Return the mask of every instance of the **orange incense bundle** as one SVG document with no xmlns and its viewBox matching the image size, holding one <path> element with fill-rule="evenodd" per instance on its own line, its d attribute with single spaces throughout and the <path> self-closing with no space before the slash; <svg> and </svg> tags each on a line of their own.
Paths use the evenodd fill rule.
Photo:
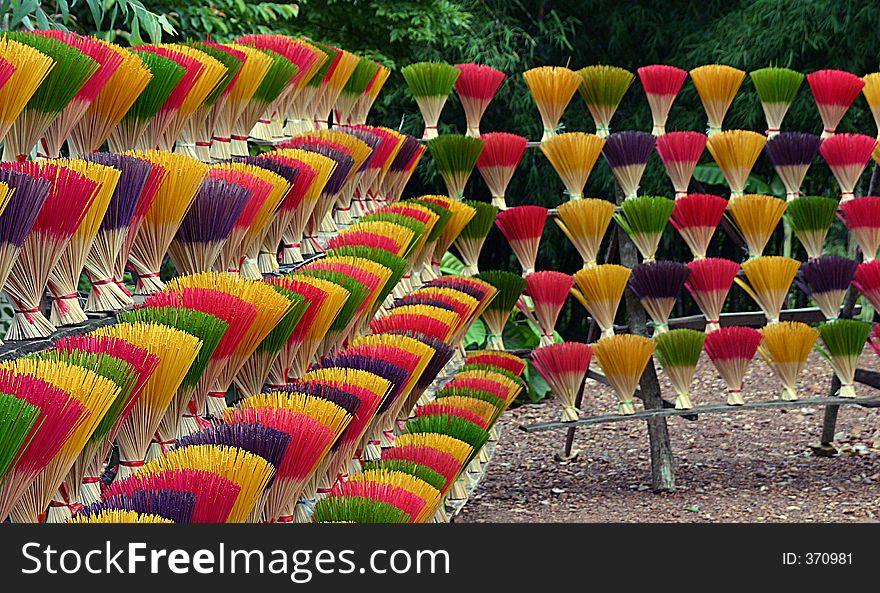
<svg viewBox="0 0 880 593">
<path fill-rule="evenodd" d="M 742 236 L 747 246 L 750 258 L 760 257 L 773 233 L 781 220 L 787 206 L 786 201 L 773 196 L 756 194 L 733 196 L 726 207 L 737 229 Z"/>
<path fill-rule="evenodd" d="M 723 132 L 718 132 L 709 138 L 706 145 L 722 172 L 730 188 L 732 197 L 739 196 L 744 193 L 746 182 L 767 141 L 766 137 L 755 132 L 743 130 L 732 130 Z"/>
<path fill-rule="evenodd" d="M 713 136 L 721 131 L 724 118 L 730 106 L 746 75 L 744 71 L 725 65 L 713 64 L 698 67 L 691 70 L 690 75 L 700 97 L 708 118 L 708 135 Z"/>
<path fill-rule="evenodd" d="M 571 292 L 590 314 L 600 328 L 602 337 L 614 335 L 614 322 L 619 304 L 630 277 L 631 271 L 627 268 L 614 264 L 604 264 L 590 268 L 586 268 L 578 271 L 574 274 L 575 286 Z"/>
<path fill-rule="evenodd" d="M 617 406 L 618 414 L 627 415 L 635 413 L 633 397 L 641 377 L 650 361 L 655 345 L 653 341 L 645 337 L 633 334 L 622 334 L 604 337 L 593 345 L 593 353 L 606 378 L 616 393 L 619 399 Z"/>
<path fill-rule="evenodd" d="M 554 220 L 578 251 L 582 258 L 584 268 L 594 267 L 597 261 L 599 249 L 608 227 L 615 212 L 615 206 L 613 202 L 600 199 L 587 198 L 579 200 L 572 200 L 559 205 L 557 209 L 557 216 Z"/>
<path fill-rule="evenodd" d="M 778 256 L 765 256 L 748 260 L 741 265 L 747 279 L 735 278 L 736 283 L 748 294 L 752 297 L 764 313 L 768 324 L 779 322 L 779 316 L 789 290 L 800 266 L 800 262 L 790 258 Z"/>
<path fill-rule="evenodd" d="M 557 134 L 559 130 L 559 124 L 565 110 L 581 83 L 582 79 L 577 73 L 565 67 L 557 67 L 546 66 L 531 69 L 522 74 L 529 89 L 541 116 L 543 128 L 542 142 L 548 140 Z"/>
<path fill-rule="evenodd" d="M 7 76 L 4 84 L 0 86 L 0 140 L 4 139 L 10 129 L 32 97 L 46 78 L 55 64 L 55 60 L 50 56 L 40 52 L 37 48 L 14 40 L 5 34 L 0 41 L 0 57 L 13 68 L 11 74 Z M 8 74 L 9 66 L 4 66 L 4 71 Z"/>
<path fill-rule="evenodd" d="M 585 186 L 605 143 L 604 139 L 592 134 L 575 132 L 557 134 L 541 142 L 541 152 L 546 156 L 564 184 L 570 200 L 582 199 Z"/>
</svg>

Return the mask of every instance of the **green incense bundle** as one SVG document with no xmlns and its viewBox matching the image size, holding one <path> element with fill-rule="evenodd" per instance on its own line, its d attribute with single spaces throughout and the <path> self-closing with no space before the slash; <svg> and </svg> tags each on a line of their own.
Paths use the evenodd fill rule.
<svg viewBox="0 0 880 593">
<path fill-rule="evenodd" d="M 478 425 L 466 419 L 457 416 L 445 414 L 433 414 L 415 417 L 406 422 L 405 433 L 416 434 L 432 433 L 437 434 L 445 434 L 470 445 L 473 450 L 465 465 L 470 462 L 489 439 L 489 433 Z"/>
<path fill-rule="evenodd" d="M 406 249 L 404 255 L 407 259 L 412 255 L 414 249 L 420 244 L 425 233 L 426 224 L 413 218 L 397 212 L 378 211 L 362 216 L 358 221 L 362 222 L 372 221 L 389 222 L 405 227 L 413 231 L 413 237 Z"/>
<path fill-rule="evenodd" d="M 576 73 L 582 78 L 578 90 L 585 102 L 594 120 L 597 136 L 604 139 L 610 132 L 610 122 L 620 103 L 635 78 L 631 72 L 619 67 L 603 65 L 595 65 L 583 68 Z"/>
<path fill-rule="evenodd" d="M 780 132 L 782 122 L 804 79 L 804 75 L 791 69 L 771 66 L 751 72 L 750 76 L 757 93 L 762 104 L 768 126 L 767 133 L 768 138 L 772 138 Z"/>
<path fill-rule="evenodd" d="M 503 335 L 504 327 L 525 287 L 527 281 L 519 275 L 509 272 L 498 270 L 488 270 L 475 275 L 475 277 L 488 283 L 495 287 L 498 292 L 495 298 L 482 313 L 482 317 L 488 327 L 490 334 L 488 338 L 487 347 L 491 349 L 504 350 Z"/>
<path fill-rule="evenodd" d="M 354 278 L 340 272 L 318 269 L 307 269 L 295 272 L 292 276 L 303 275 L 326 280 L 343 287 L 348 291 L 349 295 L 346 301 L 327 333 L 327 337 L 336 336 L 346 329 L 362 306 L 369 294 L 368 287 Z"/>
<path fill-rule="evenodd" d="M 654 339 L 656 346 L 655 357 L 669 378 L 676 393 L 675 409 L 692 409 L 693 405 L 690 395 L 690 388 L 705 341 L 705 334 L 699 331 L 687 329 L 676 329 L 656 335 Z"/>
<path fill-rule="evenodd" d="M 27 445 L 31 429 L 36 425 L 41 409 L 14 395 L 0 393 L 0 484 L 4 483 L 7 474 L 17 461 Z"/>
<path fill-rule="evenodd" d="M 478 273 L 478 262 L 480 253 L 487 237 L 494 224 L 499 209 L 491 204 L 483 202 L 468 200 L 461 201 L 475 210 L 475 215 L 468 224 L 464 227 L 454 243 L 466 267 L 464 272 L 469 275 L 474 275 Z"/>
<path fill-rule="evenodd" d="M 185 44 L 207 54 L 213 58 L 221 62 L 226 69 L 226 72 L 218 84 L 204 100 L 200 109 L 210 110 L 210 108 L 214 106 L 236 78 L 242 67 L 244 62 L 234 55 L 228 52 L 218 48 L 208 43 L 200 42 L 190 42 Z"/>
<path fill-rule="evenodd" d="M 436 393 L 435 401 L 447 397 L 453 397 L 457 396 L 473 398 L 489 403 L 496 408 L 496 413 L 490 420 L 490 426 L 495 423 L 500 416 L 507 407 L 507 402 L 493 393 L 486 391 L 472 388 L 456 387 L 445 387 Z"/>
<path fill-rule="evenodd" d="M 343 257 L 355 257 L 367 259 L 377 263 L 392 271 L 390 279 L 383 287 L 376 301 L 378 308 L 405 274 L 409 266 L 409 262 L 405 259 L 383 249 L 375 248 L 363 245 L 347 245 L 326 251 L 328 257 L 338 256 Z"/>
<path fill-rule="evenodd" d="M 29 100 L 21 114 L 13 124 L 5 140 L 4 152 L 6 160 L 25 160 L 39 140 L 55 120 L 70 103 L 92 75 L 97 71 L 99 64 L 93 59 L 78 49 L 52 37 L 23 32 L 7 32 L 5 38 L 30 46 L 54 60 L 55 64 Z"/>
<path fill-rule="evenodd" d="M 453 66 L 444 62 L 420 62 L 404 67 L 401 72 L 422 114 L 425 125 L 423 139 L 429 139 L 438 137 L 437 128 L 442 110 L 461 72 Z"/>
<path fill-rule="evenodd" d="M 387 502 L 359 496 L 330 496 L 315 502 L 313 518 L 315 523 L 343 523 L 376 524 L 409 523 L 410 518 L 409 514 Z"/>
<path fill-rule="evenodd" d="M 452 212 L 448 209 L 434 202 L 420 198 L 413 198 L 415 199 L 402 201 L 402 203 L 410 202 L 427 208 L 437 215 L 438 219 L 428 236 L 426 243 L 431 244 L 435 243 L 440 237 L 442 233 L 452 216 Z"/>
<path fill-rule="evenodd" d="M 852 398 L 856 397 L 854 378 L 859 359 L 864 349 L 872 329 L 871 324 L 849 319 L 840 319 L 835 321 L 822 324 L 818 327 L 823 347 L 817 345 L 816 348 L 820 355 L 827 360 L 837 376 L 841 385 L 837 396 Z"/>
<path fill-rule="evenodd" d="M 337 100 L 335 108 L 337 121 L 343 123 L 347 123 L 355 104 L 364 93 L 376 74 L 382 65 L 366 57 L 361 57 L 343 88 Z"/>
<path fill-rule="evenodd" d="M 463 365 L 459 368 L 458 372 L 472 371 L 487 371 L 505 376 L 525 390 L 526 385 L 522 378 L 508 370 L 494 365 L 482 363 L 468 363 Z"/>
<path fill-rule="evenodd" d="M 481 139 L 458 134 L 450 134 L 435 138 L 427 142 L 426 146 L 436 165 L 446 185 L 449 197 L 455 200 L 461 200 L 468 180 L 484 147 L 485 141 Z"/>
<path fill-rule="evenodd" d="M 824 252 L 824 242 L 837 213 L 838 203 L 836 199 L 818 196 L 804 196 L 789 201 L 784 217 L 805 249 L 810 259 L 822 256 Z"/>
<path fill-rule="evenodd" d="M 644 262 L 649 263 L 654 261 L 660 240 L 675 206 L 675 202 L 665 197 L 653 196 L 642 196 L 624 200 L 622 204 L 622 211 L 615 213 L 614 217 L 618 224 L 631 238 L 642 255 Z"/>
<path fill-rule="evenodd" d="M 427 483 L 437 490 L 442 490 L 446 484 L 446 479 L 443 475 L 428 467 L 407 459 L 381 459 L 372 461 L 368 461 L 363 464 L 363 471 L 376 470 L 398 471 L 410 475 Z"/>
</svg>

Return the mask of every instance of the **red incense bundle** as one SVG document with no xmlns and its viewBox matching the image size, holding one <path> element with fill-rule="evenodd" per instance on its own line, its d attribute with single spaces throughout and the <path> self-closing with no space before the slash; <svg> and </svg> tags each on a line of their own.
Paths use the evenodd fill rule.
<svg viewBox="0 0 880 593">
<path fill-rule="evenodd" d="M 563 405 L 562 422 L 571 422 L 578 419 L 580 411 L 576 405 L 575 400 L 580 390 L 586 376 L 592 356 L 592 347 L 586 344 L 574 342 L 566 342 L 544 346 L 533 351 L 532 356 L 532 361 L 535 367 L 551 388 L 552 392 L 559 397 Z"/>
<path fill-rule="evenodd" d="M 725 327 L 706 335 L 705 351 L 727 385 L 727 405 L 741 405 L 745 404 L 742 394 L 743 379 L 749 363 L 753 359 L 762 340 L 761 332 L 747 327 Z"/>
<path fill-rule="evenodd" d="M 659 137 L 665 134 L 665 127 L 671 107 L 684 82 L 688 75 L 686 71 L 676 67 L 667 65 L 652 65 L 639 68 L 637 71 L 646 95 L 652 115 L 653 123 L 652 135 Z"/>
<path fill-rule="evenodd" d="M 837 134 L 822 141 L 819 147 L 819 151 L 829 166 L 837 181 L 841 191 L 841 203 L 851 200 L 854 196 L 854 190 L 878 143 L 874 137 L 858 134 Z"/>
<path fill-rule="evenodd" d="M 852 233 L 863 253 L 865 262 L 870 262 L 874 260 L 880 247 L 880 197 L 872 196 L 864 196 L 841 202 L 840 207 L 847 229 Z"/>
<path fill-rule="evenodd" d="M 880 310 L 880 260 L 875 260 L 860 264 L 856 270 L 852 283 L 868 300 L 874 306 L 875 310 Z"/>
<path fill-rule="evenodd" d="M 491 132 L 480 136 L 484 143 L 484 147 L 478 158 L 476 166 L 489 189 L 492 196 L 492 204 L 502 210 L 506 209 L 505 193 L 515 171 L 524 156 L 527 146 L 527 139 L 521 136 L 504 132 Z"/>
<path fill-rule="evenodd" d="M 727 200 L 719 196 L 708 194 L 689 194 L 677 198 L 670 222 L 687 244 L 696 260 L 705 258 L 709 244 L 716 230 L 727 207 Z"/>
<path fill-rule="evenodd" d="M 705 258 L 688 263 L 691 273 L 686 281 L 685 286 L 696 302 L 706 319 L 706 332 L 711 333 L 720 328 L 720 315 L 728 293 L 740 268 L 739 264 L 729 260 L 718 258 Z"/>
<path fill-rule="evenodd" d="M 823 123 L 822 140 L 834 135 L 837 126 L 853 102 L 862 90 L 865 84 L 861 78 L 845 71 L 827 69 L 813 72 L 806 76 Z"/>
<path fill-rule="evenodd" d="M 481 137 L 479 126 L 482 116 L 503 82 L 506 76 L 503 72 L 486 65 L 471 63 L 454 65 L 461 72 L 455 83 L 455 88 L 460 98 L 467 122 L 467 136 Z"/>
<path fill-rule="evenodd" d="M 574 284 L 574 280 L 570 275 L 555 271 L 540 271 L 526 275 L 526 284 L 525 293 L 530 297 L 534 307 L 534 320 L 541 333 L 540 342 L 542 346 L 552 344 L 554 340 L 554 329 L 560 312 Z"/>
<path fill-rule="evenodd" d="M 695 132 L 672 132 L 659 137 L 656 144 L 657 151 L 664 165 L 675 190 L 675 198 L 677 199 L 687 194 L 689 185 L 695 168 L 706 146 L 708 136 Z"/>
<path fill-rule="evenodd" d="M 524 276 L 534 272 L 536 258 L 541 238 L 548 213 L 547 209 L 541 206 L 527 205 L 512 208 L 499 212 L 494 222 L 508 241 L 522 267 Z"/>
</svg>

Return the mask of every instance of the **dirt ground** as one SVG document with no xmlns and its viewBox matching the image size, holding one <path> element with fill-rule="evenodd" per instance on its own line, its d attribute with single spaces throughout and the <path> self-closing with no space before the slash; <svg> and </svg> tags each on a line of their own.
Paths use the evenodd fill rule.
<svg viewBox="0 0 880 593">
<path fill-rule="evenodd" d="M 703 415 L 695 422 L 670 417 L 668 423 L 676 466 L 676 491 L 656 494 L 650 490 L 650 463 L 645 422 L 633 421 L 579 428 L 574 447 L 581 453 L 575 462 L 557 463 L 553 456 L 563 448 L 565 431 L 523 432 L 518 426 L 559 418 L 561 407 L 552 399 L 544 404 L 522 406 L 507 413 L 500 421 L 502 436 L 488 471 L 456 521 L 469 522 L 880 522 L 880 409 L 841 406 L 834 443 L 841 453 L 833 458 L 816 457 L 809 447 L 819 443 L 824 409 L 818 407 Z M 780 391 L 777 380 L 762 361 L 755 359 L 746 377 L 745 394 L 747 401 L 773 398 Z M 693 389 L 695 404 L 726 401 L 723 382 L 707 359 L 701 362 Z M 820 369 L 816 376 L 801 378 L 800 393 L 803 398 L 826 395 L 831 375 L 828 365 L 816 356 L 807 368 Z M 607 413 L 613 410 L 615 397 L 609 387 L 593 383 L 588 389 L 583 408 L 585 413 Z M 867 348 L 860 367 L 880 370 L 880 357 Z M 876 391 L 864 385 L 856 385 L 860 396 L 877 395 Z M 672 392 L 663 374 L 659 374 L 665 398 Z"/>
</svg>

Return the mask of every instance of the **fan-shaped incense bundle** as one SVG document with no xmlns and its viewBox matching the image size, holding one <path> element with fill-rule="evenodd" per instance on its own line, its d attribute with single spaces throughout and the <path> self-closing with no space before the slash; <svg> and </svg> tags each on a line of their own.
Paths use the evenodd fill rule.
<svg viewBox="0 0 880 593">
<path fill-rule="evenodd" d="M 788 203 L 785 216 L 787 221 L 794 231 L 798 239 L 806 251 L 809 258 L 819 257 L 823 254 L 825 238 L 836 216 L 838 204 L 837 200 L 830 198 L 815 196 L 803 196 Z"/>
<path fill-rule="evenodd" d="M 862 90 L 865 84 L 863 80 L 851 73 L 838 70 L 825 69 L 806 74 L 807 81 L 811 90 L 823 123 L 822 140 L 834 135 L 837 127 L 850 106 Z"/>
<path fill-rule="evenodd" d="M 458 200 L 463 198 L 465 187 L 485 144 L 483 140 L 455 134 L 450 134 L 430 140 L 426 145 L 446 185 L 449 197 Z"/>
<path fill-rule="evenodd" d="M 196 504 L 196 498 L 192 493 L 176 491 L 160 490 L 134 492 L 132 495 L 116 495 L 94 503 L 77 512 L 76 517 L 88 517 L 114 511 L 133 512 L 138 513 L 140 517 L 157 517 L 173 523 L 188 524 L 192 522 Z"/>
<path fill-rule="evenodd" d="M 871 325 L 867 323 L 849 319 L 841 319 L 827 323 L 821 324 L 818 328 L 822 343 L 822 347 L 817 346 L 817 350 L 829 363 L 840 381 L 840 389 L 837 396 L 851 398 L 856 397 L 854 382 L 855 373 L 859 360 L 871 331 Z"/>
<path fill-rule="evenodd" d="M 366 123 L 367 117 L 377 97 L 390 75 L 390 69 L 384 65 L 380 65 L 376 73 L 370 82 L 366 90 L 360 97 L 352 110 L 351 123 L 357 125 Z"/>
<path fill-rule="evenodd" d="M 339 494 L 322 499 L 315 504 L 313 519 L 315 523 L 345 523 L 368 524 L 382 524 L 409 523 L 412 519 L 409 515 L 398 507 L 384 500 L 379 500 L 362 496 L 350 496 Z"/>
<path fill-rule="evenodd" d="M 38 89 L 44 81 L 55 64 L 55 60 L 45 53 L 41 53 L 37 47 L 22 43 L 8 36 L 4 35 L 0 42 L 0 56 L 13 67 L 13 71 L 4 84 L 0 86 L 0 140 L 5 138 L 9 130 Z"/>
<path fill-rule="evenodd" d="M 844 257 L 834 256 L 823 256 L 808 261 L 801 264 L 796 281 L 801 290 L 810 297 L 818 306 L 827 320 L 836 320 L 844 298 L 859 264 L 855 261 Z"/>
<path fill-rule="evenodd" d="M 524 137 L 504 132 L 490 132 L 479 136 L 484 142 L 484 146 L 477 161 L 476 165 L 492 196 L 492 204 L 501 209 L 506 209 L 505 193 L 515 171 L 524 156 L 528 141 Z"/>
<path fill-rule="evenodd" d="M 486 109 L 507 76 L 501 71 L 486 65 L 473 63 L 466 63 L 454 65 L 461 72 L 455 83 L 455 88 L 463 107 L 467 122 L 467 136 L 481 137 L 479 126 Z"/>
<path fill-rule="evenodd" d="M 596 265 L 599 249 L 605 234 L 615 212 L 615 204 L 606 200 L 589 198 L 580 200 L 574 200 L 561 204 L 557 208 L 557 216 L 553 219 L 576 248 L 583 259 L 584 268 L 592 267 Z"/>
<path fill-rule="evenodd" d="M 593 118 L 596 128 L 596 135 L 602 138 L 606 137 L 610 132 L 610 123 L 623 97 L 636 77 L 631 72 L 619 67 L 603 65 L 596 65 L 583 68 L 576 72 L 581 78 L 578 90 Z"/>
<path fill-rule="evenodd" d="M 874 261 L 862 263 L 857 268 L 852 281 L 853 285 L 861 292 L 876 309 L 880 309 L 880 261 L 874 259 Z"/>
<path fill-rule="evenodd" d="M 451 213 L 450 218 L 435 245 L 432 261 L 433 272 L 435 277 L 441 276 L 440 263 L 445 254 L 456 240 L 460 237 L 464 229 L 475 217 L 477 210 L 467 201 L 457 202 L 459 201 L 449 200 L 448 208 Z M 492 220 L 488 226 L 491 229 Z"/>
<path fill-rule="evenodd" d="M 725 327 L 706 335 L 705 348 L 707 354 L 727 385 L 727 405 L 741 405 L 745 404 L 742 394 L 744 375 L 762 340 L 762 334 L 754 329 L 746 327 Z"/>
<path fill-rule="evenodd" d="M 540 114 L 543 128 L 542 142 L 548 140 L 557 134 L 560 128 L 560 121 L 568 105 L 580 86 L 582 81 L 580 75 L 566 67 L 543 66 L 531 69 L 523 73 L 523 77 Z"/>
<path fill-rule="evenodd" d="M 691 70 L 690 75 L 699 95 L 708 119 L 708 135 L 711 136 L 721 132 L 723 121 L 744 79 L 746 72 L 726 65 L 713 64 L 698 67 Z"/>
<path fill-rule="evenodd" d="M 605 140 L 595 135 L 577 132 L 570 132 L 552 136 L 541 143 L 541 151 L 548 159 L 562 181 L 571 200 L 583 198 L 584 189 L 595 164 L 605 144 Z"/>
<path fill-rule="evenodd" d="M 4 140 L 4 160 L 26 160 L 42 136 L 99 68 L 99 63 L 77 47 L 51 37 L 23 32 L 7 32 L 6 38 L 31 46 L 52 59 L 55 63 L 26 104 L 18 118 L 11 127 Z"/>
<path fill-rule="evenodd" d="M 671 225 L 677 230 L 689 247 L 695 260 L 706 258 L 709 245 L 717 227 L 728 205 L 727 201 L 718 196 L 707 194 L 688 194 L 675 200 L 675 205 L 670 218 Z"/>
<path fill-rule="evenodd" d="M 652 115 L 653 123 L 652 135 L 659 137 L 664 135 L 669 112 L 676 97 L 688 75 L 687 71 L 673 66 L 663 65 L 642 66 L 637 71 L 647 98 Z"/>
<path fill-rule="evenodd" d="M 359 57 L 359 60 L 338 97 L 334 106 L 334 121 L 338 124 L 351 124 L 351 117 L 352 111 L 360 98 L 366 91 L 382 66 L 378 63 L 365 57 Z"/>
<path fill-rule="evenodd" d="M 525 361 L 516 355 L 506 352 L 487 350 L 477 350 L 475 351 L 469 351 L 466 360 L 467 363 L 484 364 L 507 370 L 517 376 L 521 376 L 527 366 Z"/>
<path fill-rule="evenodd" d="M 619 226 L 627 233 L 642 255 L 644 262 L 649 263 L 654 261 L 660 240 L 672 213 L 675 205 L 674 201 L 663 197 L 644 196 L 623 200 L 621 212 L 615 212 L 614 217 Z"/>
<path fill-rule="evenodd" d="M 588 370 L 593 350 L 589 345 L 575 342 L 564 342 L 556 344 L 545 345 L 533 351 L 532 356 L 532 361 L 538 371 L 547 382 L 553 392 L 560 400 L 563 406 L 562 422 L 569 422 L 577 420 L 581 411 L 575 406 L 575 399 L 582 386 L 585 377 Z"/>
<path fill-rule="evenodd" d="M 705 135 L 694 132 L 672 132 L 659 137 L 655 146 L 675 190 L 675 198 L 678 199 L 688 193 L 688 189 L 694 170 L 702 155 L 707 143 L 707 139 Z"/>
<path fill-rule="evenodd" d="M 334 159 L 310 150 L 294 149 L 284 149 L 276 152 L 279 157 L 297 160 L 316 170 L 316 177 L 309 186 L 302 198 L 301 205 L 295 209 L 290 225 L 282 232 L 282 247 L 280 261 L 285 264 L 297 263 L 303 260 L 300 249 L 307 223 L 318 204 L 338 164 Z M 290 191 L 295 194 L 299 192 L 299 185 L 295 184 L 295 188 Z M 306 175 L 299 180 L 304 183 L 308 180 Z"/>
<path fill-rule="evenodd" d="M 735 280 L 755 301 L 764 313 L 768 324 L 777 322 L 786 297 L 799 267 L 799 262 L 790 258 L 778 256 L 765 256 L 748 260 L 741 265 L 747 279 L 736 278 Z"/>
<path fill-rule="evenodd" d="M 749 176 L 767 141 L 764 136 L 755 132 L 743 130 L 731 130 L 723 132 L 719 132 L 708 139 L 707 148 L 720 168 L 731 190 L 731 197 L 742 195 Z"/>
<path fill-rule="evenodd" d="M 631 198 L 636 196 L 643 173 L 649 159 L 654 150 L 655 138 L 650 134 L 638 131 L 626 131 L 614 133 L 608 136 L 602 152 L 611 168 L 613 174 L 625 198 Z"/>
<path fill-rule="evenodd" d="M 554 271 L 532 272 L 525 277 L 526 281 L 525 291 L 531 299 L 534 306 L 534 316 L 537 326 L 541 333 L 541 346 L 554 343 L 554 329 L 560 312 L 574 284 L 574 279 L 566 274 Z"/>
<path fill-rule="evenodd" d="M 496 216 L 495 223 L 508 241 L 518 260 L 523 269 L 523 276 L 533 272 L 541 237 L 548 213 L 547 208 L 531 205 L 513 207 L 500 212 Z"/>
<path fill-rule="evenodd" d="M 420 109 L 425 125 L 423 139 L 437 138 L 437 129 L 442 110 L 457 80 L 461 74 L 460 70 L 444 62 L 422 62 L 412 64 L 401 69 L 402 74 Z"/>
<path fill-rule="evenodd" d="M 839 204 L 847 228 L 856 240 L 864 256 L 864 262 L 870 262 L 874 260 L 880 247 L 880 197 L 870 196 L 862 196 Z"/>
<path fill-rule="evenodd" d="M 854 198 L 854 190 L 878 143 L 875 138 L 860 134 L 836 134 L 820 144 L 819 151 L 831 169 L 837 181 L 841 191 L 841 202 L 845 202 Z"/>
<path fill-rule="evenodd" d="M 329 127 L 328 123 L 331 112 L 339 96 L 353 72 L 359 62 L 359 58 L 350 52 L 325 44 L 314 42 L 315 47 L 320 47 L 330 56 L 331 60 L 318 86 L 318 90 L 310 104 L 315 129 L 325 129 Z M 313 80 L 318 78 L 319 74 L 315 74 Z"/>
<path fill-rule="evenodd" d="M 728 211 L 737 229 L 744 239 L 748 248 L 750 258 L 760 257 L 773 233 L 778 225 L 786 209 L 787 203 L 780 199 L 772 196 L 759 194 L 747 194 L 732 197 L 728 204 Z"/>
<path fill-rule="evenodd" d="M 172 520 L 152 514 L 140 514 L 132 510 L 118 509 L 99 510 L 93 514 L 79 514 L 72 518 L 66 523 L 81 524 L 170 524 L 174 523 Z"/>
<path fill-rule="evenodd" d="M 601 330 L 603 337 L 614 335 L 614 322 L 619 304 L 630 277 L 631 271 L 627 268 L 614 264 L 604 264 L 589 268 L 585 268 L 574 273 L 575 287 L 570 291 L 588 311 Z"/>
<path fill-rule="evenodd" d="M 864 84 L 862 92 L 870 109 L 878 131 L 878 137 L 880 137 L 880 72 L 873 72 L 862 77 Z"/>
<path fill-rule="evenodd" d="M 475 214 L 471 221 L 464 227 L 454 243 L 465 264 L 467 275 L 474 275 L 478 273 L 478 264 L 479 256 L 486 238 L 494 223 L 499 212 L 497 207 L 483 202 L 471 201 L 463 201 L 475 210 Z"/>
<path fill-rule="evenodd" d="M 655 357 L 667 375 L 676 393 L 675 409 L 693 409 L 693 404 L 691 398 L 690 388 L 703 347 L 706 337 L 704 333 L 688 329 L 676 329 L 659 335 L 654 338 L 656 346 Z"/>
<path fill-rule="evenodd" d="M 503 337 L 503 330 L 506 323 L 525 287 L 526 281 L 518 275 L 509 272 L 498 270 L 489 270 L 478 273 L 477 278 L 488 283 L 497 289 L 498 293 L 483 313 L 483 318 L 489 328 L 488 347 L 492 349 L 504 350 Z"/>
<path fill-rule="evenodd" d="M 655 347 L 654 342 L 644 337 L 633 334 L 622 334 L 605 336 L 593 345 L 593 353 L 603 373 L 618 397 L 617 412 L 622 415 L 634 414 L 634 406 L 633 397 L 642 375 L 650 360 Z"/>
<path fill-rule="evenodd" d="M 646 264 L 637 264 L 632 270 L 629 286 L 653 321 L 655 337 L 660 334 L 668 331 L 668 321 L 679 293 L 690 274 L 690 269 L 685 265 L 677 262 L 665 261 Z"/>
<path fill-rule="evenodd" d="M 740 268 L 739 264 L 729 260 L 718 258 L 704 258 L 688 263 L 691 273 L 686 281 L 685 286 L 697 304 L 706 319 L 706 334 L 717 330 L 720 326 L 720 317 L 725 301 Z"/>
<path fill-rule="evenodd" d="M 783 67 L 771 66 L 750 72 L 750 77 L 761 102 L 768 128 L 766 132 L 768 138 L 772 138 L 779 134 L 782 122 L 803 81 L 804 77 L 802 73 Z"/>
<path fill-rule="evenodd" d="M 786 189 L 786 199 L 790 202 L 798 198 L 800 194 L 800 189 L 806 174 L 818 151 L 821 140 L 819 136 L 811 134 L 796 132 L 784 132 L 772 136 L 766 145 L 766 153 L 783 183 Z"/>
<path fill-rule="evenodd" d="M 2 429 L 3 438 L 0 442 L 0 479 L 5 479 L 20 454 L 26 449 L 28 444 L 27 440 L 37 423 L 41 410 L 24 399 L 16 396 L 17 395 L 0 394 L 0 429 Z"/>
<path fill-rule="evenodd" d="M 798 377 L 806 364 L 809 355 L 814 346 L 819 335 L 818 331 L 803 323 L 786 321 L 766 326 L 760 330 L 763 339 L 758 349 L 759 353 L 783 384 L 782 400 L 787 401 L 794 401 L 798 399 L 796 386 Z"/>
</svg>

